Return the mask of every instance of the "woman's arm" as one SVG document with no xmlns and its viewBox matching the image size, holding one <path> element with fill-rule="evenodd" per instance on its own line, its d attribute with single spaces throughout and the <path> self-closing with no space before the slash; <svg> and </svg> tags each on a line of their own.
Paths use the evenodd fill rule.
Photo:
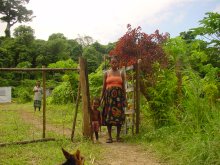
<svg viewBox="0 0 220 165">
<path fill-rule="evenodd" d="M 38 92 L 38 88 L 37 90 L 35 86 L 33 89 L 33 92 Z"/>
</svg>

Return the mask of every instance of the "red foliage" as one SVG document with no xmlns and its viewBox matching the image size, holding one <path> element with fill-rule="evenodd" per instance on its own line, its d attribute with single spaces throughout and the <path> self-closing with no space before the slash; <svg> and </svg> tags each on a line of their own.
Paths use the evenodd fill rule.
<svg viewBox="0 0 220 165">
<path fill-rule="evenodd" d="M 163 34 L 159 34 L 159 30 L 157 30 L 152 34 L 149 35 L 143 32 L 141 32 L 141 27 L 138 27 L 134 29 L 132 29 L 130 24 L 128 24 L 127 27 L 128 30 L 125 35 L 120 38 L 116 45 L 115 49 L 114 49 L 110 52 L 110 56 L 115 55 L 119 58 L 121 68 L 123 66 L 127 66 L 132 65 L 136 63 L 138 59 L 142 59 L 142 70 L 148 72 L 152 71 L 152 64 L 157 61 L 162 65 L 166 63 L 166 57 L 161 45 L 168 37 L 168 33 L 167 32 L 164 36 Z"/>
</svg>

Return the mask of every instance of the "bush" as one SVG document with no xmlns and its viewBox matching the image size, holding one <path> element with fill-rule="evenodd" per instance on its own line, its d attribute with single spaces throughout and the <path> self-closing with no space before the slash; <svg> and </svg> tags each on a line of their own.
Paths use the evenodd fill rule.
<svg viewBox="0 0 220 165">
<path fill-rule="evenodd" d="M 72 102 L 73 98 L 72 97 L 72 92 L 71 87 L 69 82 L 63 82 L 62 84 L 56 87 L 55 88 L 52 92 L 52 94 L 49 102 L 47 103 L 60 104 L 65 104 L 69 102 Z"/>
<path fill-rule="evenodd" d="M 26 103 L 32 101 L 33 97 L 33 92 L 30 91 L 32 91 L 32 87 L 30 90 L 30 88 L 18 87 L 16 88 L 14 88 L 13 92 L 14 92 L 13 96 L 18 99 L 16 100 L 20 103 Z"/>
</svg>

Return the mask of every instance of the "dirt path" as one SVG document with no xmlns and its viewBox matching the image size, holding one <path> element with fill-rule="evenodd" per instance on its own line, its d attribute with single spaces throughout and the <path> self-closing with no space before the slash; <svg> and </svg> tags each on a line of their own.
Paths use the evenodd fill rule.
<svg viewBox="0 0 220 165">
<path fill-rule="evenodd" d="M 104 131 L 100 136 L 100 144 L 97 145 L 102 145 L 106 152 L 102 155 L 104 155 L 102 159 L 98 161 L 96 159 L 93 164 L 96 165 L 161 165 L 164 163 L 160 163 L 157 159 L 153 157 L 153 154 L 148 151 L 144 150 L 141 146 L 135 145 L 130 144 L 121 142 L 105 143 L 106 135 Z M 35 116 L 34 115 L 33 113 L 25 111 L 20 111 L 21 118 L 26 122 L 33 125 L 38 129 L 42 129 L 42 122 L 40 118 Z M 69 129 L 63 129 L 62 127 L 58 127 L 51 125 L 47 124 L 47 128 L 45 128 L 49 131 L 53 131 L 57 133 L 64 134 L 69 136 L 71 134 L 71 130 Z"/>
<path fill-rule="evenodd" d="M 140 146 L 124 143 L 119 143 L 113 142 L 112 144 L 108 144 L 104 143 L 102 144 L 105 149 L 106 147 L 106 153 L 103 159 L 98 162 L 97 162 L 94 164 L 101 165 L 160 165 L 160 164 L 148 151 L 144 151 Z"/>
<path fill-rule="evenodd" d="M 28 112 L 24 110 L 23 110 L 21 111 L 20 112 L 20 113 L 22 120 L 29 124 L 35 125 L 34 126 L 34 127 L 41 130 L 43 126 L 42 125 L 42 118 L 41 118 L 33 113 L 38 113 L 36 112 Z M 65 128 L 60 127 L 62 126 L 58 126 L 46 124 L 46 130 L 48 131 L 52 131 L 57 133 L 60 134 L 67 136 L 70 136 L 71 134 L 71 129 Z"/>
</svg>

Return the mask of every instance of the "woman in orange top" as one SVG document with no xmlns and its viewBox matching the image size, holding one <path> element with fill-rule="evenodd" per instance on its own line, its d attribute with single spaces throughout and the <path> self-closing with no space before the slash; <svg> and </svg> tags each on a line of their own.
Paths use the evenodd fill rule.
<svg viewBox="0 0 220 165">
<path fill-rule="evenodd" d="M 125 89 L 125 84 L 124 82 L 125 78 L 124 74 L 123 74 L 118 70 L 119 64 L 116 58 L 117 57 L 112 57 L 110 63 L 111 69 L 109 70 L 104 74 L 103 87 L 101 98 L 104 104 L 104 106 L 102 114 L 102 119 L 103 125 L 107 125 L 109 139 L 107 139 L 107 143 L 112 143 L 112 133 L 111 135 L 112 130 L 112 126 L 117 126 L 117 135 L 116 140 L 120 142 L 120 135 L 121 127 L 124 122 L 125 116 L 124 111 L 126 94 Z"/>
</svg>

